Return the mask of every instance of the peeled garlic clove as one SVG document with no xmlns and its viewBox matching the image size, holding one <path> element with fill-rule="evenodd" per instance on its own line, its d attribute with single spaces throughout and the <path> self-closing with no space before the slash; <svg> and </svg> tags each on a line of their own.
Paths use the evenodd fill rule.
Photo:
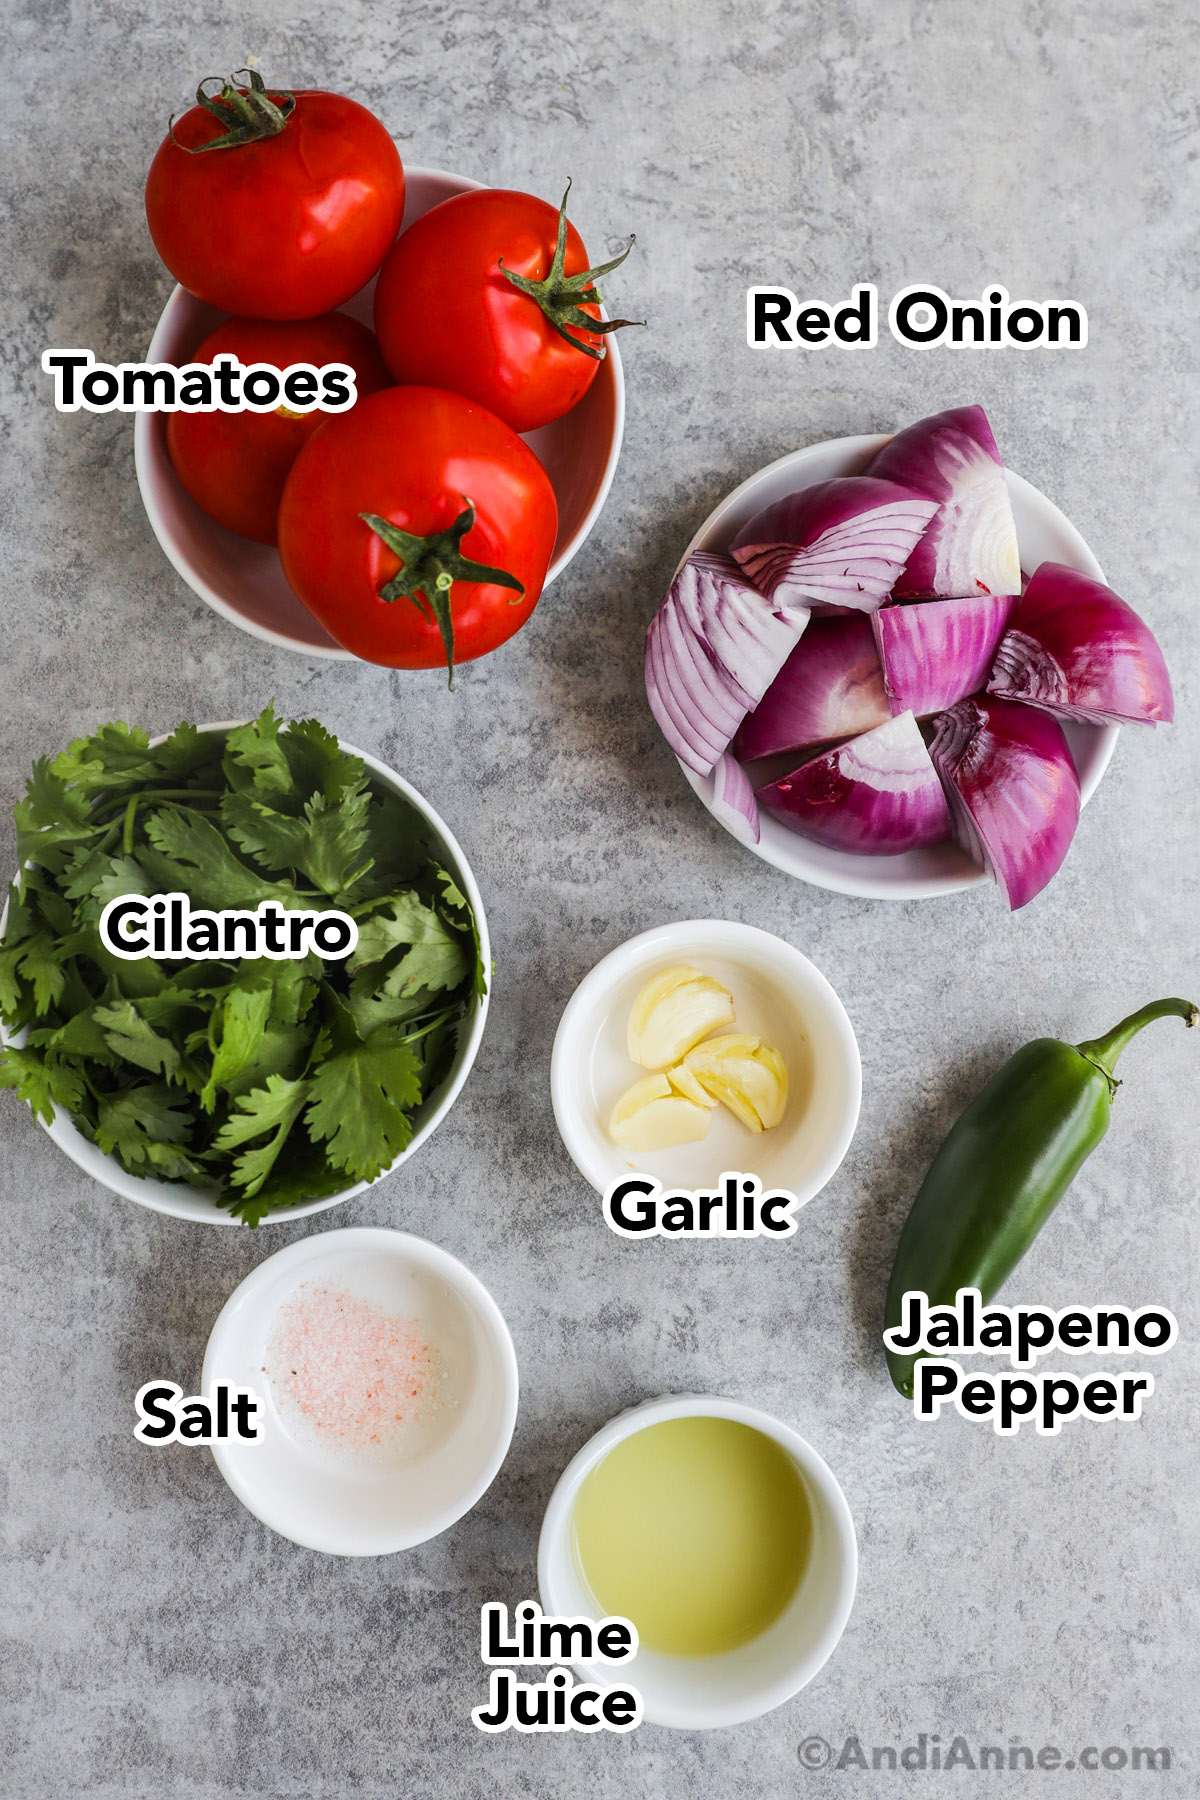
<svg viewBox="0 0 1200 1800">
<path fill-rule="evenodd" d="M 642 1152 L 666 1149 L 703 1139 L 707 1134 L 712 1114 L 707 1105 L 698 1105 L 675 1090 L 665 1074 L 657 1073 L 639 1080 L 618 1100 L 610 1115 L 609 1134 L 615 1142 L 628 1149 Z"/>
<path fill-rule="evenodd" d="M 783 1116 L 788 1096 L 787 1066 L 779 1052 L 756 1038 L 742 1034 L 729 1034 L 691 1049 L 684 1062 L 704 1088 L 731 1111 L 755 1133 L 778 1126 Z"/>
<path fill-rule="evenodd" d="M 679 1063 L 691 1048 L 717 1028 L 734 1022 L 733 997 L 720 984 L 694 967 L 679 964 L 652 978 L 639 993 L 632 1008 L 628 1030 L 628 1046 L 631 1059 L 649 1068 L 662 1070 Z"/>
<path fill-rule="evenodd" d="M 679 1094 L 695 1103 L 711 1110 L 717 1105 L 716 1099 L 708 1094 L 693 1072 L 687 1066 L 685 1062 L 666 1071 L 667 1078 L 672 1088 Z"/>
</svg>

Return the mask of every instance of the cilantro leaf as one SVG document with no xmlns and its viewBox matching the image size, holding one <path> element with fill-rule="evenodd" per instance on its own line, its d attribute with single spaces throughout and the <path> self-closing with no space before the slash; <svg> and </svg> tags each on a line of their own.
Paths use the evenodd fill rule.
<svg viewBox="0 0 1200 1800">
<path fill-rule="evenodd" d="M 483 998 L 488 992 L 488 972 L 484 965 L 478 924 L 469 902 L 448 871 L 438 866 L 436 870 L 437 880 L 442 889 L 442 904 L 454 914 L 459 928 L 470 932 L 475 952 L 473 978 L 473 990 L 477 998 Z"/>
<path fill-rule="evenodd" d="M 135 856 L 153 884 L 153 891 L 164 893 L 176 891 L 187 892 L 193 906 L 217 910 L 240 908 L 252 910 L 263 900 L 277 899 L 284 907 L 302 904 L 292 885 L 255 874 L 234 852 L 216 824 L 201 814 L 177 805 L 156 810 L 146 818 L 144 828 L 150 844 L 139 846 Z"/>
<path fill-rule="evenodd" d="M 159 1034 L 140 1013 L 132 1000 L 123 999 L 113 1003 L 97 1007 L 93 1016 L 103 1031 L 106 1043 L 115 1054 L 144 1071 L 172 1076 L 180 1069 L 181 1052 L 172 1040 Z"/>
<path fill-rule="evenodd" d="M 227 734 L 223 764 L 230 788 L 234 791 L 265 796 L 288 793 L 293 788 L 293 776 L 280 740 L 280 725 L 272 706 L 268 705 L 256 720 L 232 730 Z"/>
<path fill-rule="evenodd" d="M 337 1052 L 315 1069 L 308 1081 L 312 1097 L 304 1119 L 313 1140 L 324 1141 L 330 1162 L 356 1180 L 373 1180 L 406 1147 L 413 1133 L 409 1111 L 420 1103 L 419 1059 L 411 1046 L 396 1042 L 388 1032 L 380 1031 L 361 1043 Z"/>
<path fill-rule="evenodd" d="M 304 1132 L 291 1132 L 265 1181 L 252 1197 L 239 1188 L 229 1187 L 219 1203 L 235 1212 L 242 1221 L 252 1227 L 281 1210 L 334 1194 L 346 1186 L 346 1173 L 333 1167 L 320 1147 L 312 1145 Z"/>
<path fill-rule="evenodd" d="M 139 728 L 130 728 L 120 720 L 103 726 L 92 736 L 75 740 L 51 764 L 52 775 L 67 784 L 81 797 L 100 792 L 108 794 L 141 787 L 157 774 L 154 752 L 149 749 L 148 733 Z"/>
<path fill-rule="evenodd" d="M 370 860 L 366 857 L 368 796 L 366 792 L 353 793 L 332 805 L 319 793 L 308 800 L 299 819 L 277 810 L 246 794 L 227 794 L 221 802 L 221 820 L 240 849 L 267 870 L 292 869 L 305 876 L 327 896 L 338 896 L 365 872 Z"/>
<path fill-rule="evenodd" d="M 304 1064 L 309 1048 L 307 1036 L 289 1024 L 273 1021 L 275 990 L 269 979 L 256 979 L 259 965 L 247 964 L 253 975 L 231 984 L 211 1016 L 207 1039 L 213 1054 L 211 1071 L 199 1097 L 206 1111 L 214 1110 L 220 1089 L 233 1098 L 261 1085 L 270 1077 L 297 1074 Z"/>
<path fill-rule="evenodd" d="M 162 1163 L 155 1155 L 155 1146 L 180 1145 L 188 1142 L 194 1117 L 182 1100 L 161 1082 L 128 1087 L 99 1098 L 95 1142 L 106 1154 L 115 1152 L 126 1167 L 135 1170 L 139 1164 Z"/>
<path fill-rule="evenodd" d="M 383 979 L 374 981 L 371 990 L 398 998 L 413 995 L 422 990 L 436 991 L 457 986 L 467 975 L 467 961 L 461 936 L 451 931 L 438 913 L 413 894 L 400 894 L 359 923 L 358 944 L 348 966 L 355 975 L 390 957 L 400 947 L 406 952 L 389 967 Z"/>
<path fill-rule="evenodd" d="M 91 821 L 87 806 L 81 797 L 69 791 L 67 782 L 54 769 L 50 759 L 43 757 L 36 759 L 22 799 L 18 800 L 14 812 L 18 830 L 32 833 L 41 829 L 52 830 L 65 826 L 88 827 Z"/>
<path fill-rule="evenodd" d="M 239 1097 L 231 1114 L 214 1141 L 214 1151 L 230 1152 L 267 1134 L 267 1141 L 243 1152 L 234 1159 L 230 1180 L 250 1197 L 258 1192 L 269 1174 L 308 1097 L 308 1084 L 303 1080 L 290 1080 L 273 1073 L 264 1086 Z"/>
<path fill-rule="evenodd" d="M 297 792 L 305 800 L 319 794 L 331 802 L 338 802 L 368 784 L 363 762 L 342 749 L 337 739 L 314 719 L 292 722 L 282 741 L 283 748 Z"/>
<path fill-rule="evenodd" d="M 146 896 L 154 892 L 141 866 L 130 856 L 107 853 L 102 849 L 82 846 L 63 873 L 60 890 L 68 898 L 85 904 L 87 915 L 97 918 L 110 901 L 126 894 Z"/>
<path fill-rule="evenodd" d="M 0 952 L 0 1003 L 8 1013 L 15 1012 L 20 1002 L 22 983 L 33 989 L 34 1012 L 38 1017 L 47 1014 L 62 992 L 65 984 L 65 972 L 58 958 L 58 946 L 49 932 L 41 931 Z"/>
<path fill-rule="evenodd" d="M 0 1087 L 13 1089 L 29 1104 L 35 1115 L 50 1123 L 54 1120 L 56 1107 L 60 1106 L 73 1113 L 83 1104 L 84 1090 L 82 1077 L 62 1059 L 31 1048 L 20 1049 L 10 1044 L 0 1049 Z"/>
</svg>

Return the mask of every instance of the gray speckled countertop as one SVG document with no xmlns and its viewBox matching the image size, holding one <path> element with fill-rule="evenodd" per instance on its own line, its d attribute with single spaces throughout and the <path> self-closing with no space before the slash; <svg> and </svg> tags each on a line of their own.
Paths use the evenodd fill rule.
<svg viewBox="0 0 1200 1800">
<path fill-rule="evenodd" d="M 186 1227 L 115 1198 L 78 1173 L 6 1095 L 0 1404 L 4 1478 L 1 1792 L 10 1797 L 462 1799 L 1045 1791 L 1048 1777 L 806 1772 L 801 1740 L 905 1745 L 922 1732 L 979 1743 L 1174 1747 L 1173 1775 L 1057 1773 L 1057 1794 L 1182 1793 L 1196 1781 L 1200 1226 L 1200 1047 L 1165 1025 L 1130 1052 L 1112 1134 L 1011 1284 L 1008 1299 L 1169 1304 L 1182 1328 L 1141 1422 L 1005 1440 L 956 1418 L 917 1426 L 889 1387 L 875 1338 L 889 1255 L 918 1174 L 958 1108 L 1011 1047 L 1041 1032 L 1084 1037 L 1153 995 L 1197 988 L 1200 535 L 1195 445 L 1200 12 L 1161 0 L 1093 4 L 678 0 L 414 5 L 21 0 L 6 20 L 1 125 L 9 177 L 3 214 L 4 662 L 0 771 L 5 818 L 34 757 L 114 714 L 157 728 L 277 706 L 321 719 L 406 772 L 458 832 L 484 887 L 496 953 L 495 1003 L 477 1068 L 453 1116 L 412 1164 L 334 1214 L 253 1235 Z M 88 345 L 111 362 L 140 355 L 170 287 L 143 227 L 141 184 L 162 123 L 201 77 L 250 55 L 276 80 L 348 90 L 381 112 L 408 159 L 554 195 L 572 173 L 575 218 L 596 253 L 636 228 L 639 246 L 613 291 L 650 329 L 626 335 L 629 431 L 610 501 L 589 543 L 517 640 L 457 682 L 278 655 L 213 615 L 176 578 L 149 532 L 133 479 L 130 420 L 55 413 L 38 359 L 45 345 Z M 640 635 L 682 544 L 725 490 L 788 448 L 974 399 L 986 404 L 1010 464 L 1060 503 L 1163 640 L 1182 718 L 1170 733 L 1125 733 L 1060 879 L 1016 919 L 990 890 L 929 904 L 869 904 L 793 884 L 737 847 L 699 808 L 649 721 L 640 684 Z M 539 1517 L 559 1470 L 594 1428 L 633 1400 L 676 1387 L 734 1393 L 782 1414 L 822 1451 L 843 1483 L 860 1532 L 860 1597 L 836 1656 L 797 1700 L 757 1723 L 718 1734 L 483 1739 L 468 1720 L 486 1690 L 477 1649 L 479 1603 L 531 1594 Z M 423 1549 L 383 1561 L 331 1561 L 275 1537 L 241 1508 L 204 1452 L 145 1452 L 132 1439 L 133 1393 L 152 1374 L 195 1381 L 211 1320 L 247 1270 L 304 1231 L 391 1224 L 435 1238 L 478 1271 L 510 1320 L 524 1377 L 520 1421 L 503 1474 L 471 1517 Z M 619 1242 L 558 1143 L 547 1092 L 551 1035 L 571 988 L 599 955 L 651 923 L 701 913 L 752 921 L 811 955 L 842 994 L 862 1042 L 862 1125 L 842 1170 L 780 1247 Z M 1083 300 L 1093 335 L 1085 354 L 901 349 L 762 357 L 744 345 L 744 287 L 775 280 L 822 298 L 923 279 L 967 299 L 998 278 L 1017 296 Z"/>
</svg>

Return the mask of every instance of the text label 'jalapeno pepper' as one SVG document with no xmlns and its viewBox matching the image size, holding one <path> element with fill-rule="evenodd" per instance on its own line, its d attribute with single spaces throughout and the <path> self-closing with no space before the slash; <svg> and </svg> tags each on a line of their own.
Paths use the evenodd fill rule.
<svg viewBox="0 0 1200 1800">
<path fill-rule="evenodd" d="M 885 1330 L 900 1323 L 905 1292 L 923 1292 L 930 1306 L 952 1305 L 960 1289 L 978 1289 L 985 1303 L 999 1290 L 1108 1128 L 1117 1081 L 1113 1072 L 1119 1054 L 1144 1026 L 1160 1017 L 1177 1016 L 1195 1026 L 1200 1012 L 1191 1002 L 1171 997 L 1148 1005 L 1123 1020 L 1106 1036 L 1074 1046 L 1049 1038 L 1035 1039 L 1016 1052 L 961 1114 L 934 1159 L 902 1230 L 887 1294 Z M 886 1351 L 892 1382 L 903 1395 L 913 1396 L 915 1355 Z"/>
</svg>

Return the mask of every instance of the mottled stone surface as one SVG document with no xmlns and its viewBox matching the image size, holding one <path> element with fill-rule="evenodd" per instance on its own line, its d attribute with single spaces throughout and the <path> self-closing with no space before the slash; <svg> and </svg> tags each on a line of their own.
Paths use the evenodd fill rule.
<svg viewBox="0 0 1200 1800">
<path fill-rule="evenodd" d="M 476 1072 L 451 1119 L 414 1163 L 335 1214 L 253 1235 L 186 1227 L 116 1199 L 76 1172 L 10 1097 L 3 1100 L 3 1727 L 0 1790 L 14 1797 L 406 1796 L 406 1800 L 671 1796 L 1044 1791 L 1048 1777 L 805 1772 L 802 1739 L 905 1745 L 921 1731 L 988 1744 L 1175 1747 L 1175 1776 L 1057 1774 L 1056 1794 L 1133 1794 L 1194 1783 L 1200 1664 L 1196 1633 L 1199 1046 L 1165 1026 L 1131 1052 L 1111 1136 L 1009 1288 L 1011 1299 L 1170 1304 L 1182 1328 L 1142 1422 L 1006 1440 L 957 1419 L 917 1426 L 887 1384 L 875 1335 L 890 1251 L 919 1171 L 962 1102 L 1012 1046 L 1038 1032 L 1086 1036 L 1152 995 L 1196 988 L 1197 788 L 1196 227 L 1200 17 L 1194 4 L 776 3 L 353 4 L 22 0 L 8 13 L 4 62 L 4 681 L 0 773 L 5 817 L 33 756 L 116 714 L 156 728 L 277 706 L 319 717 L 403 770 L 459 832 L 486 894 L 496 952 L 495 1006 Z M 88 345 L 113 362 L 141 354 L 170 286 L 144 231 L 140 186 L 162 122 L 198 79 L 250 54 L 277 80 L 342 87 L 379 109 L 408 159 L 554 195 L 574 175 L 576 219 L 596 251 L 636 228 L 639 246 L 613 292 L 649 329 L 628 336 L 629 432 L 610 502 L 590 542 L 517 641 L 457 682 L 277 655 L 208 611 L 175 576 L 152 538 L 135 489 L 128 418 L 55 415 L 38 359 L 45 345 Z M 1125 734 L 1060 880 L 1027 914 L 1010 919 L 993 892 L 889 907 L 796 886 L 741 850 L 702 813 L 651 725 L 640 688 L 640 634 L 682 544 L 724 491 L 788 448 L 974 399 L 986 403 L 1011 464 L 1060 503 L 1161 637 L 1176 680 L 1182 722 L 1170 733 Z M 715 1735 L 482 1739 L 468 1721 L 485 1688 L 476 1645 L 479 1602 L 531 1594 L 539 1518 L 560 1468 L 595 1426 L 632 1400 L 674 1387 L 737 1394 L 778 1412 L 812 1439 L 843 1482 L 860 1531 L 860 1597 L 839 1652 L 802 1696 L 759 1723 Z M 243 1511 L 204 1452 L 140 1450 L 131 1436 L 133 1392 L 151 1374 L 195 1381 L 212 1318 L 246 1271 L 299 1233 L 388 1224 L 431 1236 L 477 1269 L 510 1319 L 523 1371 L 522 1413 L 507 1466 L 474 1515 L 423 1549 L 385 1561 L 335 1562 L 282 1542 Z M 746 920 L 783 934 L 813 957 L 843 995 L 862 1042 L 862 1123 L 846 1165 L 782 1247 L 618 1242 L 559 1145 L 547 1094 L 551 1035 L 571 988 L 599 955 L 654 922 L 701 913 Z M 832 299 L 860 281 L 933 280 L 966 299 L 997 278 L 1019 296 L 1082 299 L 1093 329 L 1086 353 L 879 350 L 763 357 L 744 345 L 744 287 L 757 280 Z"/>
</svg>

